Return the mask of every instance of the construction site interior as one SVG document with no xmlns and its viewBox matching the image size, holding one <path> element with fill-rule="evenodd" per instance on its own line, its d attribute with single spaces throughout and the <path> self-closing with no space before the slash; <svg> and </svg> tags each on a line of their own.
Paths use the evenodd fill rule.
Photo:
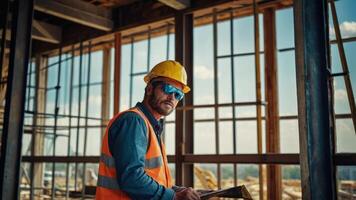
<svg viewBox="0 0 356 200">
<path fill-rule="evenodd" d="M 0 2 L 0 77 L 1 191 L 0 199 L 14 198 L 25 199 L 94 199 L 97 180 L 102 137 L 109 120 L 115 114 L 130 108 L 143 99 L 145 84 L 143 77 L 156 64 L 164 60 L 177 60 L 185 66 L 188 74 L 188 85 L 193 89 L 179 104 L 174 112 L 164 119 L 164 139 L 167 150 L 170 169 L 176 185 L 192 186 L 196 189 L 211 189 L 216 190 L 244 184 L 254 199 L 267 200 L 292 199 L 320 199 L 324 195 L 334 199 L 356 199 L 356 111 L 354 98 L 356 91 L 356 1 L 352 0 L 120 0 L 5 0 Z"/>
</svg>

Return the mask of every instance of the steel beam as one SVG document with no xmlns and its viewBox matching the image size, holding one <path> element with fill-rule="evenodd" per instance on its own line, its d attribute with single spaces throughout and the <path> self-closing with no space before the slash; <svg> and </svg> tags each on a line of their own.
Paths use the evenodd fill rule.
<svg viewBox="0 0 356 200">
<path fill-rule="evenodd" d="M 33 0 L 15 0 L 12 15 L 12 36 L 10 52 L 10 62 L 8 76 L 6 99 L 3 130 L 1 147 L 0 182 L 0 199 L 18 199 L 19 191 L 19 177 L 21 154 L 21 148 L 23 131 L 24 109 L 27 74 L 28 64 L 30 51 L 31 33 L 33 10 Z"/>
<path fill-rule="evenodd" d="M 176 172 L 176 185 L 182 185 L 183 183 L 183 161 L 184 147 L 183 149 L 184 141 L 184 133 L 185 119 L 185 115 L 183 110 L 176 110 L 175 122 L 176 122 L 175 130 L 176 138 L 175 160 Z M 177 12 L 175 18 L 175 58 L 177 62 L 183 63 L 184 61 L 184 35 L 183 31 L 184 23 L 184 14 L 181 12 Z M 185 100 L 178 102 L 178 106 L 185 106 Z"/>
<path fill-rule="evenodd" d="M 111 19 L 111 11 L 91 4 L 86 2 L 81 1 L 61 0 L 50 0 L 52 1 L 44 0 L 36 0 L 35 10 L 45 13 L 77 23 L 90 27 L 101 30 L 106 31 L 111 31 L 113 27 L 113 23 Z"/>
<path fill-rule="evenodd" d="M 187 84 L 188 84 L 190 88 L 193 88 L 193 14 L 188 14 L 184 16 L 184 30 L 183 28 L 184 36 L 184 60 L 183 64 L 187 72 L 188 80 Z M 185 153 L 192 154 L 194 151 L 194 123 L 193 110 L 185 110 L 185 127 L 183 140 Z M 194 176 L 194 170 L 192 164 L 184 164 L 183 167 L 183 185 L 187 187 L 194 187 L 194 182 L 193 180 Z M 186 93 L 184 100 L 186 105 L 193 105 L 193 96 L 194 92 L 192 89 L 187 95 Z"/>
<path fill-rule="evenodd" d="M 188 8 L 190 5 L 190 0 L 157 0 L 160 2 L 166 5 L 175 9 L 176 10 L 182 10 Z"/>
<path fill-rule="evenodd" d="M 327 0 L 295 0 L 294 5 L 294 20 L 295 32 L 297 85 L 299 125 L 300 155 L 302 186 L 302 193 L 303 199 L 336 199 L 336 181 L 334 175 L 332 144 L 332 140 L 333 134 L 330 127 L 330 117 L 329 96 L 327 84 L 328 74 L 328 45 L 329 39 L 327 29 L 327 25 Z"/>
<path fill-rule="evenodd" d="M 114 97 L 113 101 L 114 109 L 114 114 L 115 116 L 118 112 L 119 114 L 120 100 L 120 92 L 121 68 L 121 33 L 116 33 L 115 36 L 115 54 L 114 78 Z M 132 98 L 130 96 L 130 103 Z M 131 56 L 133 55 L 131 52 Z M 131 90 L 130 95 L 132 92 Z"/>
</svg>

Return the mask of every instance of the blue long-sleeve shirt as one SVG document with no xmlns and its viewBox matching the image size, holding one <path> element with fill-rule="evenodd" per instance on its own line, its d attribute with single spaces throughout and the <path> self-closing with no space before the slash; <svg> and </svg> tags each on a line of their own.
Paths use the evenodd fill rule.
<svg viewBox="0 0 356 200">
<path fill-rule="evenodd" d="M 131 112 L 127 112 L 118 117 L 109 129 L 109 148 L 111 153 L 115 160 L 115 166 L 117 174 L 117 179 L 120 189 L 128 194 L 132 199 L 172 200 L 174 197 L 174 190 L 170 188 L 166 188 L 158 183 L 145 173 L 144 168 L 145 158 L 148 142 L 146 125 L 144 121 L 137 113 Z M 160 122 L 156 120 L 153 116 L 142 103 L 137 103 L 136 107 L 138 107 L 145 115 L 149 120 L 159 140 L 162 130 L 162 126 Z"/>
</svg>

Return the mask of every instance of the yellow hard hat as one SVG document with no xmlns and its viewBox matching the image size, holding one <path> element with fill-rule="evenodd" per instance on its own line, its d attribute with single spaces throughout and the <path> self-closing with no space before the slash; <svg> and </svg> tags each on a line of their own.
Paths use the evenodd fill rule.
<svg viewBox="0 0 356 200">
<path fill-rule="evenodd" d="M 164 77 L 177 81 L 183 85 L 183 89 L 181 90 L 185 93 L 189 93 L 190 89 L 187 85 L 187 74 L 184 67 L 183 67 L 179 62 L 171 60 L 167 60 L 157 64 L 157 65 L 153 67 L 151 71 L 144 77 L 144 82 L 149 83 L 153 78 L 160 77 Z"/>
</svg>

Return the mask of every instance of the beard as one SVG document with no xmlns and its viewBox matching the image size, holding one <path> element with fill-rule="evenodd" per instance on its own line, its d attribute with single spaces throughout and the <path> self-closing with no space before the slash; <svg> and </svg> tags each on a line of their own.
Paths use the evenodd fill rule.
<svg viewBox="0 0 356 200">
<path fill-rule="evenodd" d="M 172 113 L 174 109 L 172 105 L 172 108 L 170 109 L 165 109 L 162 107 L 161 106 L 162 104 L 169 103 L 173 105 L 173 103 L 171 101 L 167 100 L 163 100 L 163 101 L 158 99 L 154 93 L 152 95 L 148 96 L 148 102 L 152 109 L 153 109 L 158 113 L 163 116 L 167 116 Z"/>
</svg>

